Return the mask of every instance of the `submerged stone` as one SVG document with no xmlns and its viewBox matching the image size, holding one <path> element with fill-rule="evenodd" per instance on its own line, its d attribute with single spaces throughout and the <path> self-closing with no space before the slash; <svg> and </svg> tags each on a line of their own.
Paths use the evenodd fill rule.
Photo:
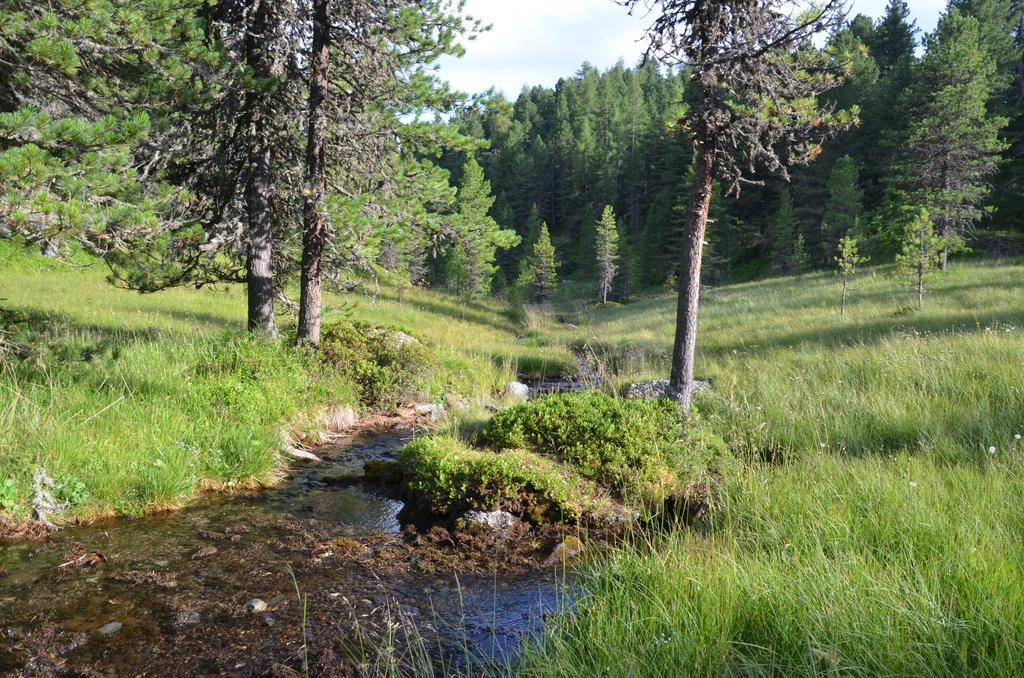
<svg viewBox="0 0 1024 678">
<path fill-rule="evenodd" d="M 426 416 L 435 422 L 441 419 L 445 413 L 445 409 L 443 405 L 435 404 L 420 404 L 415 406 L 414 410 L 417 415 Z"/>
</svg>

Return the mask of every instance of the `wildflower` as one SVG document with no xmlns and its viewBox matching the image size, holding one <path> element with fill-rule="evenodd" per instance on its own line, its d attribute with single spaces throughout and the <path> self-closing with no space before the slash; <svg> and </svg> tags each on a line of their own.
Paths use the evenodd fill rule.
<svg viewBox="0 0 1024 678">
<path fill-rule="evenodd" d="M 997 450 L 998 449 L 994 446 L 990 446 L 988 451 L 990 455 L 995 455 Z"/>
<path fill-rule="evenodd" d="M 1021 434 L 1016 434 L 1015 436 L 1015 440 L 1020 441 L 1022 437 Z"/>
<path fill-rule="evenodd" d="M 820 447 L 823 449 L 827 448 L 827 444 L 823 442 L 824 443 L 820 443 Z"/>
<path fill-rule="evenodd" d="M 916 481 L 911 481 L 910 480 L 909 485 L 912 488 L 916 488 L 918 484 L 917 483 Z"/>
</svg>

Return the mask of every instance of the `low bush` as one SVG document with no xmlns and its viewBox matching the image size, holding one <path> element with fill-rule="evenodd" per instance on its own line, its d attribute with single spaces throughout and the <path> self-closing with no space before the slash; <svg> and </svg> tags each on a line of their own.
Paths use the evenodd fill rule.
<svg viewBox="0 0 1024 678">
<path fill-rule="evenodd" d="M 603 392 L 591 392 L 557 395 L 520 404 L 496 414 L 482 432 L 483 441 L 495 448 L 526 448 L 569 465 L 583 476 L 611 489 L 629 502 L 657 505 L 669 499 L 708 500 L 708 487 L 730 457 L 724 443 L 696 422 L 686 422 L 680 408 L 671 401 L 616 400 Z"/>
<path fill-rule="evenodd" d="M 324 328 L 318 354 L 322 363 L 353 381 L 359 387 L 361 404 L 373 408 L 387 408 L 402 400 L 416 395 L 420 385 L 437 367 L 437 359 L 431 350 L 414 338 L 398 330 L 372 326 L 366 323 L 345 321 L 328 325 Z"/>
<path fill-rule="evenodd" d="M 597 486 L 564 465 L 528 451 L 508 450 L 498 453 L 472 449 L 456 439 L 444 436 L 421 437 L 403 449 L 400 460 L 405 470 L 406 487 L 414 504 L 421 510 L 440 516 L 454 516 L 466 510 L 504 510 L 527 518 L 534 522 L 578 520 L 608 514 L 614 509 L 614 503 L 601 494 Z"/>
</svg>

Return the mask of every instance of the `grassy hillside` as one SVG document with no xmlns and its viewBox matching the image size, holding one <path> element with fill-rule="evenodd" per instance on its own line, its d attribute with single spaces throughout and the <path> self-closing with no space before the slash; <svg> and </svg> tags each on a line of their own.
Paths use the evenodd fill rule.
<svg viewBox="0 0 1024 678">
<path fill-rule="evenodd" d="M 308 369 L 305 356 L 284 344 L 262 345 L 244 338 L 244 291 L 238 286 L 175 290 L 144 296 L 109 286 L 102 265 L 56 263 L 0 242 L 0 327 L 13 342 L 39 350 L 39 355 L 30 359 L 0 358 L 0 514 L 28 517 L 33 473 L 37 460 L 64 489 L 60 499 L 72 503 L 74 517 L 138 512 L 180 505 L 202 487 L 231 487 L 260 484 L 273 479 L 282 432 L 290 426 L 316 428 L 316 415 L 334 405 L 358 405 L 354 384 Z M 518 340 L 523 325 L 500 305 L 484 302 L 469 304 L 421 290 L 385 287 L 343 297 L 328 297 L 329 315 L 400 327 L 427 342 L 438 355 L 440 368 L 421 385 L 421 398 L 441 400 L 446 393 L 472 399 L 487 396 L 517 371 L 559 371 L 574 365 L 567 350 L 534 339 Z"/>
<path fill-rule="evenodd" d="M 824 275 L 747 284 L 711 291 L 704 306 L 698 372 L 716 387 L 698 406 L 747 461 L 743 470 L 723 483 L 720 511 L 703 531 L 682 528 L 656 540 L 632 545 L 587 572 L 590 594 L 579 613 L 564 617 L 529 654 L 522 670 L 528 675 L 768 675 L 858 674 L 863 675 L 1016 675 L 1024 660 L 1024 452 L 1024 271 L 1019 264 L 970 264 L 935 279 L 923 311 L 907 308 L 911 294 L 881 270 L 857 281 L 847 318 L 839 318 L 835 279 Z M 624 307 L 581 311 L 578 341 L 589 342 L 618 379 L 665 374 L 674 302 L 667 295 Z"/>
</svg>

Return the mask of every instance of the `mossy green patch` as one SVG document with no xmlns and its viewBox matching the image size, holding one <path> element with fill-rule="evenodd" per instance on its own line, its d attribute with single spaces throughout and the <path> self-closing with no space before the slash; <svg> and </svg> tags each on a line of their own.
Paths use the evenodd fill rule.
<svg viewBox="0 0 1024 678">
<path fill-rule="evenodd" d="M 561 394 L 520 404 L 496 414 L 483 430 L 482 439 L 493 448 L 526 448 L 570 466 L 581 475 L 610 489 L 629 503 L 657 508 L 667 500 L 707 502 L 709 485 L 732 459 L 724 443 L 696 421 L 686 421 L 677 403 L 666 400 L 618 400 L 602 392 Z"/>
<path fill-rule="evenodd" d="M 535 522 L 558 521 L 571 521 L 612 516 L 616 511 L 616 505 L 596 484 L 580 475 L 567 465 L 525 450 L 505 450 L 498 453 L 473 449 L 456 439 L 445 436 L 432 436 L 419 439 L 409 444 L 402 452 L 401 461 L 405 468 L 407 489 L 420 508 L 436 515 L 453 516 L 468 509 L 505 510 Z"/>
</svg>

